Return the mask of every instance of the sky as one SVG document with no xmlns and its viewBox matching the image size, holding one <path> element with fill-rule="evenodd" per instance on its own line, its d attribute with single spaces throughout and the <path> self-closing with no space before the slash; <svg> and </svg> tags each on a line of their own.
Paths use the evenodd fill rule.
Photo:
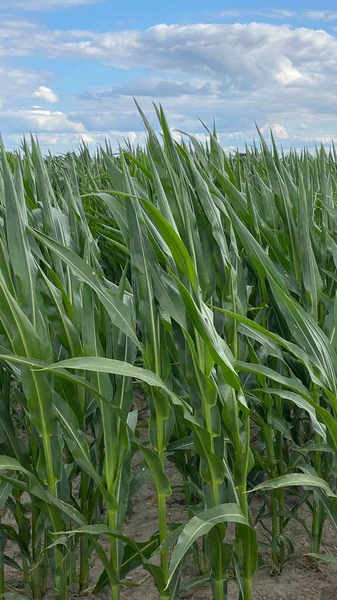
<svg viewBox="0 0 337 600">
<path fill-rule="evenodd" d="M 337 2 L 327 0 L 322 9 L 318 0 L 298 1 L 294 3 L 255 1 L 222 2 L 218 0 L 166 0 L 157 4 L 152 0 L 120 2 L 113 0 L 0 0 L 0 131 L 8 148 L 18 147 L 24 134 L 37 134 L 44 152 L 60 153 L 77 148 L 83 139 L 92 149 L 108 138 L 116 149 L 120 141 L 128 137 L 133 143 L 144 143 L 144 127 L 134 102 L 135 97 L 153 125 L 157 129 L 153 102 L 162 105 L 174 135 L 179 137 L 181 130 L 202 140 L 206 137 L 203 123 L 212 128 L 214 120 L 223 148 L 242 148 L 256 137 L 255 122 L 268 138 L 270 127 L 282 148 L 313 148 L 319 142 L 326 144 L 337 138 Z"/>
</svg>

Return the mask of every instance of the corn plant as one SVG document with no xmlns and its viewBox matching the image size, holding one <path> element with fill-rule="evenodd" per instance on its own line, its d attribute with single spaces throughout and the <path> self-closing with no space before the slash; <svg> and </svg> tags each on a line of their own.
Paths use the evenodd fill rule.
<svg viewBox="0 0 337 600">
<path fill-rule="evenodd" d="M 244 153 L 225 154 L 218 141 L 216 129 L 209 131 L 206 145 L 189 135 L 177 142 L 173 138 L 162 108 L 155 108 L 162 135 L 158 136 L 139 107 L 147 133 L 146 148 L 125 146 L 115 155 L 108 142 L 92 156 L 84 144 L 77 153 L 43 157 L 36 139 L 24 140 L 20 152 L 9 153 L 1 146 L 0 211 L 0 594 L 11 593 L 38 600 L 52 587 L 57 600 L 67 599 L 72 593 L 110 589 L 112 600 L 119 600 L 122 589 L 139 584 L 132 571 L 140 566 L 152 577 L 160 598 L 175 600 L 186 590 L 208 583 L 210 598 L 225 600 L 234 579 L 239 600 L 251 600 L 261 544 L 269 544 L 271 573 L 280 573 L 294 551 L 291 526 L 295 519 L 308 532 L 312 560 L 322 559 L 321 544 L 325 520 L 329 518 L 337 526 L 336 496 L 337 402 L 336 292 L 337 286 L 336 205 L 337 173 L 335 148 L 308 153 L 279 153 L 272 135 L 270 149 L 263 138 Z M 125 535 L 124 525 L 131 516 L 134 493 L 151 478 L 156 491 L 157 529 L 142 543 Z M 168 463 L 180 473 L 185 509 L 181 523 L 170 524 L 166 505 L 173 492 Z M 135 386 L 142 389 L 147 409 L 146 434 L 135 404 Z M 94 560 L 102 563 L 101 575 L 93 582 L 90 566 Z M 20 558 L 14 561 L 6 551 L 10 544 L 16 545 Z M 17 572 L 15 587 L 7 576 L 7 565 Z M 309 508 L 311 520 L 302 518 L 302 506 Z"/>
</svg>

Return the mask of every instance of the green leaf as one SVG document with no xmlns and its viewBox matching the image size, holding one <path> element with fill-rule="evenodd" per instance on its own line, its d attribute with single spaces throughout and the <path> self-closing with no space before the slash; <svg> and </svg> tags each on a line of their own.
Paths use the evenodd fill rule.
<svg viewBox="0 0 337 600">
<path fill-rule="evenodd" d="M 177 397 L 168 387 L 159 376 L 148 370 L 138 367 L 126 362 L 102 357 L 80 357 L 69 359 L 44 367 L 44 370 L 56 371 L 60 369 L 72 369 L 92 371 L 104 373 L 109 373 L 138 379 L 146 383 L 152 387 L 158 387 L 162 389 L 169 395 L 173 402 L 179 406 L 186 406 L 184 402 Z"/>
<path fill-rule="evenodd" d="M 337 566 L 337 556 L 332 555 L 328 554 L 313 553 L 309 553 L 306 555 L 312 558 L 314 558 L 319 561 L 322 562 L 328 563 L 334 566 Z"/>
<path fill-rule="evenodd" d="M 230 503 L 226 504 L 222 504 L 206 510 L 191 519 L 184 527 L 179 537 L 171 557 L 169 577 L 167 585 L 168 586 L 178 566 L 188 550 L 198 538 L 208 533 L 217 523 L 231 522 L 240 523 L 247 526 L 249 525 L 239 505 Z"/>
<path fill-rule="evenodd" d="M 137 338 L 131 312 L 128 306 L 118 298 L 108 292 L 92 267 L 76 254 L 67 248 L 45 235 L 34 230 L 30 230 L 36 239 L 56 253 L 80 280 L 88 284 L 95 292 L 106 309 L 111 319 L 112 323 L 121 329 L 139 348 L 140 344 Z"/>
<path fill-rule="evenodd" d="M 337 497 L 332 491 L 330 487 L 326 481 L 319 477 L 307 474 L 295 473 L 297 474 L 291 474 L 283 475 L 274 479 L 268 480 L 256 486 L 252 491 L 267 490 L 273 490 L 288 487 L 302 487 L 315 490 L 317 488 L 322 490 L 330 497 Z"/>
<path fill-rule="evenodd" d="M 0 455 L 0 479 L 2 471 L 15 471 L 23 474 L 27 481 L 28 486 L 27 488 L 30 494 L 41 500 L 48 505 L 53 506 L 76 522 L 78 524 L 83 524 L 85 521 L 81 514 L 73 507 L 60 499 L 55 497 L 40 484 L 37 478 L 20 464 L 16 459 L 9 457 Z"/>
</svg>

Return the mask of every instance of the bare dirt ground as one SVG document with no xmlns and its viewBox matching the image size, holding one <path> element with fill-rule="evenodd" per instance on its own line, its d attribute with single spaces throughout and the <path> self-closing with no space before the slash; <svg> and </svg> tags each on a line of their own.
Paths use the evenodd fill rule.
<svg viewBox="0 0 337 600">
<path fill-rule="evenodd" d="M 253 600 L 337 600 L 337 569 L 326 564 L 322 564 L 315 568 L 309 567 L 309 562 L 303 554 L 310 551 L 310 543 L 306 533 L 299 523 L 292 521 L 289 525 L 288 534 L 295 546 L 295 553 L 280 575 L 270 576 L 270 561 L 268 550 L 262 553 L 263 564 L 256 575 L 253 584 Z M 157 530 L 156 504 L 153 487 L 149 484 L 143 486 L 138 495 L 131 520 L 125 529 L 128 534 L 138 540 L 144 540 Z M 121 595 L 123 600 L 154 600 L 158 599 L 158 594 L 149 577 L 139 588 L 125 590 Z M 337 555 L 337 547 L 336 534 L 333 526 L 327 521 L 325 525 L 323 540 L 323 550 Z M 172 522 L 186 520 L 186 514 L 178 496 L 172 502 L 169 508 L 170 517 Z M 208 588 L 204 587 L 181 597 L 191 600 L 211 600 L 212 596 Z M 229 583 L 229 600 L 238 600 L 238 592 L 234 582 Z M 190 570 L 185 569 L 184 575 L 188 578 L 196 575 L 191 564 Z M 310 522 L 310 514 L 304 510 L 300 516 Z M 138 571 L 139 580 L 144 579 L 144 572 Z M 254 514 L 254 505 L 252 509 Z"/>
<path fill-rule="evenodd" d="M 310 541 L 306 532 L 298 522 L 291 520 L 286 532 L 294 544 L 295 552 L 285 566 L 281 574 L 276 576 L 270 575 L 270 551 L 261 547 L 261 565 L 253 581 L 253 600 L 337 600 L 337 568 L 323 563 L 315 567 L 311 566 L 305 554 L 310 552 Z M 154 485 L 150 480 L 144 484 L 134 498 L 133 513 L 130 520 L 123 530 L 135 541 L 145 541 L 158 530 L 156 495 Z M 133 582 L 142 584 L 138 587 L 125 589 L 121 593 L 121 600 L 157 600 L 159 595 L 148 573 L 139 567 L 129 575 Z M 183 496 L 177 489 L 168 502 L 168 515 L 171 523 L 184 523 L 187 519 Z M 335 528 L 328 519 L 324 527 L 322 550 L 337 556 L 337 540 Z M 180 596 L 182 600 L 212 600 L 212 595 L 209 589 L 209 584 Z M 69 599 L 95 600 L 108 600 L 111 596 L 107 588 L 99 595 L 72 595 Z M 94 585 L 103 569 L 99 559 L 93 561 L 91 572 L 91 579 Z M 173 486 L 180 484 L 180 476 L 172 465 L 167 463 L 167 473 Z M 5 553 L 20 562 L 20 557 L 15 544 L 10 542 L 6 546 Z M 198 575 L 193 564 L 189 563 L 184 569 L 183 578 L 187 580 Z M 8 567 L 5 580 L 12 580 L 14 585 L 21 586 L 17 579 L 17 571 Z M 229 581 L 229 600 L 238 600 L 238 591 L 234 581 Z M 300 515 L 310 528 L 311 515 L 307 508 L 301 508 Z M 260 505 L 256 502 L 251 505 L 253 517 L 258 514 Z M 263 540 L 263 527 L 257 526 L 259 540 Z M 2 514 L 2 520 L 14 526 L 6 514 Z M 46 600 L 52 600 L 55 596 L 51 590 L 46 596 Z M 135 455 L 134 463 L 138 462 L 139 456 Z M 146 436 L 146 431 L 141 432 L 141 438 Z M 146 423 L 146 410 L 145 412 L 144 421 Z"/>
<path fill-rule="evenodd" d="M 263 563 L 254 579 L 253 586 L 253 600 L 337 600 L 337 569 L 329 565 L 322 564 L 314 568 L 309 566 L 307 558 L 303 555 L 310 550 L 310 544 L 306 533 L 299 523 L 292 521 L 289 525 L 288 534 L 295 544 L 295 553 L 280 575 L 270 576 L 270 562 L 268 550 L 262 552 Z M 157 511 L 156 500 L 153 485 L 149 482 L 142 487 L 136 497 L 134 505 L 134 511 L 129 523 L 125 527 L 125 532 L 133 538 L 140 541 L 148 539 L 157 529 Z M 132 573 L 132 582 L 142 582 L 140 587 L 124 590 L 121 594 L 122 600 L 158 600 L 158 593 L 146 572 L 139 568 Z M 170 502 L 168 510 L 171 523 L 186 521 L 186 516 L 181 496 L 177 493 Z M 333 526 L 327 521 L 325 525 L 323 540 L 323 551 L 337 555 L 337 547 L 336 536 Z M 194 600 L 211 600 L 212 596 L 206 585 L 180 597 L 183 599 Z M 96 581 L 103 568 L 98 560 L 93 564 L 91 574 L 92 580 Z M 229 585 L 229 600 L 237 600 L 238 592 L 235 584 L 232 580 Z M 106 590 L 98 596 L 80 596 L 85 600 L 96 598 L 100 600 L 108 600 L 110 591 Z M 15 545 L 8 543 L 6 549 L 6 554 L 19 559 Z M 184 577 L 189 578 L 197 575 L 192 564 L 184 569 Z M 8 568 L 6 576 L 15 581 L 16 571 Z M 310 514 L 304 510 L 301 515 L 310 524 Z M 51 600 L 54 596 L 52 591 L 46 597 Z M 176 474 L 172 471 L 173 480 L 177 478 Z M 74 594 L 73 599 L 80 597 Z"/>
</svg>

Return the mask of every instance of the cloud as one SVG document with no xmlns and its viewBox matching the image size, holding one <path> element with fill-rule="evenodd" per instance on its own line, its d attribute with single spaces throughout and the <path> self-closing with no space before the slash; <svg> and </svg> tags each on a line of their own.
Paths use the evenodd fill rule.
<svg viewBox="0 0 337 600">
<path fill-rule="evenodd" d="M 39 88 L 33 92 L 32 97 L 46 102 L 49 103 L 57 103 L 59 100 L 57 95 L 53 92 L 51 88 L 44 86 L 39 86 Z"/>
<path fill-rule="evenodd" d="M 279 9 L 257 10 L 227 9 L 229 10 L 220 11 L 219 16 L 227 18 L 245 18 L 250 17 L 257 18 L 261 17 L 267 19 L 297 18 L 301 18 L 329 22 L 337 19 L 337 11 L 325 10 L 296 11 L 288 9 Z"/>
<path fill-rule="evenodd" d="M 294 84 L 300 84 L 303 82 L 308 81 L 310 84 L 310 76 L 305 75 L 295 68 L 291 60 L 287 57 L 282 57 L 280 61 L 279 68 L 275 75 L 276 79 L 280 84 L 284 86 Z"/>
<path fill-rule="evenodd" d="M 0 9 L 17 9 L 22 10 L 26 12 L 35 11 L 45 11 L 52 10 L 60 8 L 70 8 L 74 7 L 87 5 L 97 3 L 105 0 L 1 0 Z"/>
<path fill-rule="evenodd" d="M 13 99 L 17 102 L 30 98 L 33 92 L 37 87 L 40 81 L 49 77 L 48 73 L 34 71 L 27 69 L 9 68 L 0 63 L 0 79 L 1 83 L 0 92 L 0 106 L 6 104 L 7 102 L 13 104 Z"/>
<path fill-rule="evenodd" d="M 303 16 L 309 19 L 327 21 L 325 22 L 330 22 L 336 20 L 337 20 L 337 11 L 323 10 L 319 10 L 315 11 L 307 11 L 303 13 Z"/>
<path fill-rule="evenodd" d="M 221 11 L 219 16 L 226 17 L 232 17 L 237 18 L 250 16 L 255 17 L 259 17 L 275 19 L 284 18 L 282 17 L 289 18 L 295 17 L 299 12 L 287 9 L 280 9 L 258 10 L 252 10 L 232 9 Z"/>
<path fill-rule="evenodd" d="M 270 125 L 268 124 L 264 125 L 261 129 L 261 131 L 264 135 L 269 134 L 269 133 L 271 129 L 273 134 L 276 139 L 281 139 L 283 140 L 289 138 L 289 134 L 286 128 L 282 125 L 278 123 L 274 123 Z"/>
<path fill-rule="evenodd" d="M 46 111 L 26 104 L 43 88 L 53 94 L 52 74 L 6 69 L 0 66 L 1 89 L 0 130 L 8 136 L 31 130 L 55 142 L 54 147 L 85 135 L 93 144 L 107 135 L 132 135 L 134 139 L 140 139 L 143 126 L 131 96 L 136 96 L 155 128 L 158 124 L 152 106 L 153 99 L 163 104 L 171 127 L 204 136 L 200 118 L 211 126 L 214 118 L 224 147 L 242 144 L 256 136 L 253 124 L 272 124 L 276 136 L 288 144 L 308 142 L 333 133 L 337 106 L 337 39 L 325 31 L 265 23 L 219 24 L 157 25 L 149 29 L 99 32 L 76 30 L 50 30 L 37 22 L 21 19 L 15 20 L 3 19 L 0 31 L 0 57 L 41 56 L 50 59 L 50 65 L 57 64 L 58 59 L 74 60 L 77 68 L 82 59 L 85 70 L 94 72 L 96 62 L 124 70 L 119 83 L 115 72 L 110 71 L 114 79 L 106 88 L 86 89 L 71 97 L 62 96 L 62 111 Z M 36 105 L 48 99 L 44 94 L 37 97 Z M 135 71 L 139 69 L 145 75 L 135 78 Z M 15 104 L 6 110 L 12 98 Z M 13 73 L 7 82 L 6 72 Z"/>
<path fill-rule="evenodd" d="M 66 57 L 74 59 L 93 60 L 124 70 L 145 69 L 150 73 L 169 75 L 179 76 L 188 75 L 189 79 L 220 80 L 226 90 L 255 88 L 275 80 L 281 85 L 297 84 L 304 81 L 309 85 L 332 75 L 337 75 L 337 39 L 323 30 L 317 31 L 306 28 L 293 28 L 286 25 L 273 25 L 265 23 L 227 24 L 158 25 L 146 30 L 129 30 L 99 33 L 87 31 L 50 31 L 35 23 L 15 21 L 3 22 L 0 32 L 0 56 L 16 56 L 43 55 L 54 59 Z M 154 89 L 159 82 L 150 83 Z"/>
<path fill-rule="evenodd" d="M 214 117 L 226 148 L 234 141 L 242 144 L 244 139 L 252 139 L 256 134 L 252 126 L 254 122 L 272 124 L 276 137 L 289 143 L 313 140 L 329 131 L 333 126 L 337 104 L 337 42 L 335 37 L 323 31 L 259 23 L 219 25 L 212 24 L 157 26 L 145 31 L 133 31 L 101 34 L 66 46 L 65 51 L 128 70 L 147 65 L 147 75 L 141 78 L 127 80 L 110 88 L 87 91 L 76 98 L 77 107 L 70 115 L 71 119 L 83 123 L 87 131 L 138 130 L 140 121 L 131 96 L 135 96 L 147 113 L 153 126 L 158 127 L 152 109 L 152 99 L 162 102 L 171 126 L 182 130 L 203 135 L 200 119 L 211 125 Z M 303 123 L 308 124 L 308 132 L 303 133 Z M 147 76 L 153 71 L 156 76 Z"/>
<path fill-rule="evenodd" d="M 108 89 L 98 90 L 91 92 L 84 93 L 79 96 L 79 100 L 104 100 L 118 95 L 127 96 L 144 96 L 156 98 L 180 96 L 193 94 L 202 96 L 217 93 L 220 82 L 214 81 L 209 81 L 201 79 L 193 79 L 180 81 L 172 79 L 154 78 L 143 77 L 131 80 L 120 85 L 116 85 Z"/>
<path fill-rule="evenodd" d="M 295 11 L 287 9 L 272 9 L 270 14 L 274 14 L 276 16 L 282 17 L 286 17 L 288 18 L 296 16 L 298 13 Z"/>
<path fill-rule="evenodd" d="M 67 115 L 60 111 L 54 111 L 44 110 L 40 108 L 26 109 L 28 110 L 18 109 L 8 110 L 4 111 L 0 110 L 0 131 L 4 133 L 25 133 L 29 132 L 38 133 L 42 132 L 47 133 L 63 133 L 72 132 L 85 133 L 84 125 L 78 121 L 72 121 Z"/>
<path fill-rule="evenodd" d="M 1 17 L 0 40 L 0 58 L 7 59 L 11 56 L 27 56 L 37 54 L 42 51 L 48 52 L 49 48 L 60 39 L 58 32 L 53 31 L 49 31 L 45 28 L 37 23 L 24 19 L 18 18 L 14 19 L 7 17 Z"/>
<path fill-rule="evenodd" d="M 112 148 L 117 151 L 120 145 L 127 138 L 135 145 L 139 144 L 144 146 L 145 140 L 145 135 L 143 131 L 130 131 L 126 132 L 114 131 L 107 131 L 104 133 L 93 133 L 89 134 L 85 133 L 39 133 L 38 138 L 39 144 L 43 153 L 47 153 L 50 151 L 55 155 L 64 153 L 70 150 L 76 151 L 83 142 L 93 151 L 100 145 L 104 145 L 106 140 L 109 140 Z M 20 146 L 22 141 L 22 134 L 14 133 L 5 135 L 6 148 L 14 149 Z M 29 145 L 29 138 L 27 135 L 27 141 Z"/>
<path fill-rule="evenodd" d="M 98 60 L 115 68 L 126 69 L 144 68 L 145 64 L 148 71 L 182 74 L 220 79 L 226 89 L 251 89 L 275 80 L 281 85 L 297 83 L 304 78 L 308 84 L 313 82 L 332 71 L 337 74 L 337 39 L 325 32 L 302 28 L 293 29 L 285 25 L 279 26 L 262 23 L 249 23 L 247 24 L 226 24 L 158 25 L 144 31 L 126 31 L 96 34 L 88 34 L 86 40 L 65 42 L 59 49 L 60 54 Z M 290 75 L 282 77 L 285 67 Z M 322 60 L 325 64 L 322 72 Z"/>
</svg>

